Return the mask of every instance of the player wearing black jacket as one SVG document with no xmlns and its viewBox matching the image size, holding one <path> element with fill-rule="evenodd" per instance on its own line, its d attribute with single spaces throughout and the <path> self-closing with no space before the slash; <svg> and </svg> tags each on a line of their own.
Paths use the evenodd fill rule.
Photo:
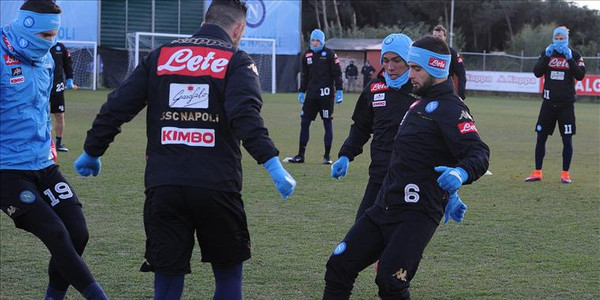
<svg viewBox="0 0 600 300">
<path fill-rule="evenodd" d="M 55 116 L 55 124 L 54 128 L 56 135 L 56 151 L 68 152 L 68 148 L 62 144 L 62 138 L 63 136 L 65 123 L 64 114 L 66 110 L 65 103 L 64 90 L 73 88 L 76 89 L 77 87 L 73 82 L 73 77 L 72 58 L 69 51 L 64 44 L 57 42 L 57 44 L 50 49 L 50 52 L 55 64 L 53 84 L 50 99 L 50 112 Z"/>
<path fill-rule="evenodd" d="M 456 92 L 463 100 L 466 99 L 465 88 L 466 90 L 466 72 L 463 60 L 461 55 L 456 50 L 451 47 L 449 47 L 451 54 L 451 60 L 449 72 L 449 76 L 454 82 L 454 78 L 456 78 L 456 84 L 455 88 Z M 433 30 L 432 35 L 446 41 L 447 35 L 447 30 L 441 25 L 437 25 Z"/>
<path fill-rule="evenodd" d="M 147 238 L 145 261 L 141 271 L 155 271 L 155 299 L 180 299 L 183 288 L 184 275 L 190 272 L 190 260 L 196 234 L 202 253 L 202 261 L 212 263 L 216 286 L 214 299 L 241 299 L 242 262 L 250 258 L 250 241 L 241 193 L 242 185 L 242 173 L 240 143 L 259 164 L 264 164 L 284 199 L 291 195 L 295 187 L 295 181 L 283 168 L 277 156 L 278 152 L 269 136 L 260 113 L 262 102 L 257 68 L 247 53 L 237 48 L 245 28 L 246 5 L 238 1 L 213 1 L 207 12 L 203 25 L 192 37 L 176 40 L 155 50 L 142 60 L 130 76 L 114 91 L 110 93 L 88 132 L 84 147 L 85 152 L 73 163 L 77 172 L 84 176 L 97 175 L 100 170 L 100 159 L 123 125 L 146 107 L 147 131 L 144 221 Z"/>
<path fill-rule="evenodd" d="M 321 30 L 315 29 L 311 34 L 310 49 L 306 51 L 302 57 L 302 65 L 301 82 L 299 90 L 298 101 L 302 105 L 301 118 L 301 128 L 299 140 L 299 150 L 297 155 L 284 160 L 291 163 L 303 163 L 305 152 L 309 139 L 309 130 L 311 122 L 315 120 L 317 114 L 320 114 L 323 121 L 324 129 L 324 143 L 325 151 L 323 161 L 326 164 L 331 164 L 330 153 L 333 137 L 333 127 L 332 123 L 334 107 L 334 96 L 336 104 L 341 104 L 343 100 L 343 87 L 342 74 L 339 60 L 334 51 L 325 46 L 325 35 Z"/>
<path fill-rule="evenodd" d="M 456 221 L 460 221 L 464 215 L 465 206 L 461 216 L 455 218 L 455 211 L 462 203 L 455 192 L 464 183 L 469 183 L 481 177 L 487 171 L 489 160 L 489 148 L 481 140 L 468 108 L 454 92 L 452 83 L 447 79 L 450 54 L 446 44 L 440 39 L 428 36 L 418 40 L 411 46 L 408 61 L 411 69 L 410 76 L 416 94 L 423 98 L 412 105 L 402 121 L 394 142 L 390 166 L 374 206 L 370 208 L 357 220 L 342 242 L 337 245 L 327 264 L 326 283 L 323 299 L 349 299 L 357 273 L 379 259 L 379 264 L 376 281 L 381 299 L 410 299 L 409 285 L 416 272 L 424 250 L 433 235 L 446 208 L 446 212 Z M 454 198 L 448 199 L 448 193 L 455 194 Z M 439 177 L 437 172 L 444 172 Z"/>
<path fill-rule="evenodd" d="M 395 136 L 401 120 L 412 103 L 416 100 L 417 96 L 412 93 L 413 86 L 408 80 L 408 66 L 406 62 L 410 45 L 412 41 L 409 37 L 403 34 L 391 34 L 382 42 L 381 61 L 384 68 L 379 72 L 378 76 L 365 87 L 356 104 L 352 117 L 353 123 L 350 129 L 349 135 L 342 146 L 338 154 L 339 159 L 332 165 L 332 177 L 339 179 L 345 176 L 350 162 L 363 151 L 363 146 L 373 137 L 370 146 L 371 163 L 369 167 L 369 181 L 356 215 L 357 220 L 366 209 L 373 205 L 389 166 Z"/>
<path fill-rule="evenodd" d="M 582 80 L 586 73 L 585 65 L 580 53 L 568 46 L 568 38 L 569 30 L 565 27 L 559 27 L 554 30 L 553 41 L 541 54 L 533 70 L 535 77 L 544 77 L 544 85 L 542 94 L 543 100 L 535 129 L 537 136 L 535 151 L 535 169 L 526 181 L 538 181 L 542 179 L 542 166 L 545 153 L 545 144 L 549 135 L 553 134 L 557 122 L 558 122 L 563 144 L 562 156 L 563 160 L 561 178 L 561 183 L 571 183 L 569 171 L 573 150 L 572 137 L 576 132 L 574 105 L 576 99 L 575 80 Z"/>
</svg>

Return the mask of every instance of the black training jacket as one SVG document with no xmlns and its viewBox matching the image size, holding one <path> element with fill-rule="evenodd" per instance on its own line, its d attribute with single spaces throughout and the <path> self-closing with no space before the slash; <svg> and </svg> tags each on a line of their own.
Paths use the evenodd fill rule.
<svg viewBox="0 0 600 300">
<path fill-rule="evenodd" d="M 421 100 L 415 101 L 402 121 L 394 142 L 392 156 L 389 169 L 376 202 L 379 206 L 422 211 L 438 223 L 441 218 L 447 201 L 446 192 L 439 187 L 437 180 L 441 174 L 433 170 L 437 166 L 462 167 L 468 175 L 467 185 L 482 176 L 488 168 L 489 160 L 489 148 L 480 138 L 473 119 L 468 108 L 455 92 L 450 79 L 431 87 L 423 96 Z"/>
<path fill-rule="evenodd" d="M 449 77 L 457 76 L 457 93 L 461 98 L 465 99 L 466 79 L 466 72 L 463 60 L 461 55 L 453 48 L 449 47 L 451 54 L 451 62 L 449 70 Z"/>
<path fill-rule="evenodd" d="M 302 58 L 302 63 L 301 84 L 298 92 L 305 92 L 307 98 L 318 99 L 333 99 L 335 91 L 343 89 L 342 73 L 338 58 L 334 51 L 324 46 L 321 51 L 315 52 L 309 49 L 304 54 Z"/>
<path fill-rule="evenodd" d="M 543 98 L 553 103 L 573 103 L 576 99 L 575 84 L 575 80 L 583 80 L 586 71 L 584 61 L 579 52 L 571 48 L 572 52 L 572 59 L 568 60 L 563 54 L 553 51 L 551 57 L 547 57 L 543 50 L 533 70 L 534 74 L 538 78 L 544 76 L 544 85 L 542 95 Z"/>
<path fill-rule="evenodd" d="M 247 53 L 234 47 L 228 34 L 217 26 L 204 24 L 192 37 L 174 41 L 155 50 L 139 63 L 134 71 L 116 90 L 109 94 L 87 135 L 84 148 L 87 153 L 93 156 L 102 156 L 119 131 L 123 123 L 129 121 L 146 106 L 147 135 L 145 188 L 163 185 L 195 186 L 230 192 L 240 192 L 242 187 L 242 175 L 240 142 L 259 164 L 278 154 L 260 115 L 262 104 L 257 68 Z"/>
<path fill-rule="evenodd" d="M 61 43 L 59 42 L 49 50 L 55 63 L 54 75 L 52 93 L 62 92 L 65 88 L 65 76 L 66 74 L 66 79 L 73 78 L 72 60 L 71 55 L 67 48 Z"/>
<path fill-rule="evenodd" d="M 409 81 L 399 89 L 393 88 L 386 85 L 382 70 L 377 77 L 366 86 L 357 101 L 352 117 L 353 123 L 350 128 L 350 133 L 339 151 L 338 156 L 347 156 L 351 161 L 363 151 L 363 147 L 372 136 L 370 147 L 371 163 L 369 167 L 370 181 L 381 184 L 387 172 L 392 153 L 393 143 L 401 120 L 412 103 L 416 100 L 417 96 L 412 93 L 413 86 Z"/>
</svg>

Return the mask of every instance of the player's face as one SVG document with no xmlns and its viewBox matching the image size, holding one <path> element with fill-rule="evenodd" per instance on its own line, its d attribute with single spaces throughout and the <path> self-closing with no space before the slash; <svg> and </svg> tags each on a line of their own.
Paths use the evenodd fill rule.
<svg viewBox="0 0 600 300">
<path fill-rule="evenodd" d="M 442 32 L 444 31 L 433 31 L 432 34 L 434 37 L 441 39 L 445 41 L 446 39 L 446 35 Z"/>
<path fill-rule="evenodd" d="M 311 45 L 313 48 L 317 48 L 321 46 L 322 45 L 319 39 L 315 38 L 314 38 L 312 39 L 311 40 Z"/>
<path fill-rule="evenodd" d="M 410 69 L 409 79 L 413 85 L 413 92 L 418 95 L 424 94 L 435 82 L 435 78 L 429 75 L 426 70 L 419 65 L 411 62 L 409 63 Z"/>
<path fill-rule="evenodd" d="M 564 41 L 565 39 L 564 35 L 560 33 L 559 33 L 555 35 L 554 38 L 555 41 Z"/>
<path fill-rule="evenodd" d="M 404 74 L 408 69 L 407 65 L 401 57 L 397 54 L 393 52 L 386 52 L 383 56 L 383 66 L 386 72 L 391 79 L 395 79 Z"/>
<path fill-rule="evenodd" d="M 50 30 L 38 33 L 36 35 L 40 37 L 49 41 L 52 41 L 57 34 L 58 34 L 58 30 L 54 29 L 56 30 Z"/>
</svg>

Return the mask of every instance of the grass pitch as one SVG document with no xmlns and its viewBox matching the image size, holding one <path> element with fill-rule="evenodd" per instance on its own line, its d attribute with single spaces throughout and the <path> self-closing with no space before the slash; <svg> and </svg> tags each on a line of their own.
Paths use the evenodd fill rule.
<svg viewBox="0 0 600 300">
<path fill-rule="evenodd" d="M 600 299 L 600 104 L 576 103 L 577 134 L 574 138 L 574 154 L 571 172 L 573 184 L 565 185 L 560 183 L 562 145 L 558 133 L 548 139 L 543 182 L 525 183 L 524 179 L 532 171 L 535 134 L 533 130 L 541 100 L 473 96 L 466 100 L 475 118 L 482 138 L 491 147 L 491 176 L 485 176 L 474 184 L 461 188 L 461 198 L 469 206 L 464 222 L 440 226 L 427 248 L 411 289 L 413 299 Z M 296 191 L 287 202 L 280 199 L 266 171 L 244 152 L 244 188 L 243 193 L 253 245 L 253 258 L 244 264 L 244 299 L 320 299 L 324 284 L 325 263 L 336 244 L 350 228 L 367 182 L 368 149 L 350 165 L 348 176 L 339 181 L 330 178 L 330 167 L 321 164 L 323 149 L 323 126 L 318 119 L 312 126 L 305 164 L 285 166 L 298 182 Z M 83 203 L 91 237 L 83 257 L 111 299 L 153 299 L 153 275 L 137 272 L 143 257 L 145 239 L 142 220 L 145 135 L 145 111 L 125 126 L 102 160 L 102 172 L 98 177 L 80 178 L 72 169 L 72 163 L 81 152 L 85 134 L 109 91 L 67 91 L 66 127 L 64 141 L 72 151 L 58 154 L 60 167 Z M 40 241 L 32 235 L 15 228 L 9 217 L 0 215 L 0 299 L 42 299 L 47 281 L 46 271 L 49 253 Z M 297 153 L 299 129 L 299 107 L 295 94 L 264 94 L 263 118 L 283 158 Z M 200 263 L 200 254 L 196 248 L 192 263 L 193 274 L 187 275 L 183 299 L 212 299 L 213 281 L 209 265 Z M 346 94 L 344 104 L 335 107 L 333 160 L 347 135 L 357 94 Z M 357 279 L 352 299 L 378 299 L 373 267 L 368 267 Z M 82 299 L 71 287 L 67 299 Z"/>
</svg>

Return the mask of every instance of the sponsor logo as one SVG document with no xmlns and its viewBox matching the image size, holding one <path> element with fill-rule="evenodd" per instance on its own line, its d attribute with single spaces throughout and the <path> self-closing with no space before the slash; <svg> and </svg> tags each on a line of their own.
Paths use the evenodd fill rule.
<svg viewBox="0 0 600 300">
<path fill-rule="evenodd" d="M 256 28 L 260 26 L 264 21 L 267 13 L 265 5 L 262 0 L 254 0 L 252 1 L 244 1 L 248 7 L 247 11 L 246 22 L 247 26 L 251 28 Z"/>
<path fill-rule="evenodd" d="M 307 52 L 305 56 L 306 57 L 312 57 L 313 56 L 313 52 Z"/>
<path fill-rule="evenodd" d="M 409 110 L 411 110 L 420 103 L 421 100 L 418 100 L 416 101 L 412 104 L 411 105 L 409 108 Z"/>
<path fill-rule="evenodd" d="M 473 132 L 478 133 L 477 129 L 474 123 L 475 122 L 463 122 L 458 124 L 459 133 L 464 134 Z"/>
<path fill-rule="evenodd" d="M 23 48 L 27 48 L 29 45 L 29 41 L 28 41 L 24 38 L 19 38 L 18 42 L 20 47 Z"/>
<path fill-rule="evenodd" d="M 195 111 L 166 111 L 161 114 L 160 121 L 167 121 L 171 120 L 176 121 L 185 121 L 196 122 L 201 121 L 206 122 L 219 123 L 219 115 L 211 113 Z"/>
<path fill-rule="evenodd" d="M 10 216 L 11 216 L 19 209 L 13 206 L 9 206 L 6 210 L 6 213 Z"/>
<path fill-rule="evenodd" d="M 253 63 L 252 64 L 247 66 L 247 68 L 254 72 L 258 77 L 259 75 L 259 74 L 257 66 Z"/>
<path fill-rule="evenodd" d="M 405 270 L 402 268 L 400 268 L 400 269 L 392 275 L 398 280 L 403 281 L 407 281 L 407 270 Z"/>
<path fill-rule="evenodd" d="M 176 108 L 208 108 L 209 104 L 209 84 L 186 84 L 170 83 L 169 102 L 169 107 Z"/>
<path fill-rule="evenodd" d="M 457 54 L 457 63 L 463 63 L 463 60 L 460 54 L 458 52 Z"/>
<path fill-rule="evenodd" d="M 34 19 L 31 17 L 26 17 L 23 21 L 23 25 L 26 27 L 31 28 L 35 23 Z"/>
<path fill-rule="evenodd" d="M 21 64 L 21 61 L 17 59 L 13 56 L 9 54 L 4 54 L 3 56 L 4 62 L 5 60 L 6 65 L 14 65 Z"/>
<path fill-rule="evenodd" d="M 15 68 L 11 68 L 11 76 L 17 76 L 22 75 L 22 69 L 21 67 L 17 67 Z"/>
<path fill-rule="evenodd" d="M 581 67 L 585 67 L 585 64 L 583 58 L 580 58 L 578 62 L 578 66 Z"/>
<path fill-rule="evenodd" d="M 19 197 L 20 201 L 24 203 L 33 203 L 35 200 L 35 196 L 32 191 L 27 190 L 23 190 L 20 194 Z"/>
<path fill-rule="evenodd" d="M 552 57 L 549 62 L 548 65 L 549 67 L 557 69 L 569 69 L 568 61 L 566 58 L 562 57 Z"/>
<path fill-rule="evenodd" d="M 386 84 L 379 82 L 374 82 L 376 83 L 372 83 L 370 87 L 370 91 L 373 93 L 382 92 L 380 91 L 385 91 L 389 90 L 389 88 Z"/>
<path fill-rule="evenodd" d="M 536 127 L 536 131 L 540 132 L 542 130 L 542 126 L 538 124 Z"/>
<path fill-rule="evenodd" d="M 374 101 L 372 104 L 373 107 L 385 107 L 386 105 L 386 101 Z"/>
<path fill-rule="evenodd" d="M 14 52 L 14 48 L 7 38 L 5 37 L 3 37 L 3 40 L 7 48 L 12 52 Z"/>
<path fill-rule="evenodd" d="M 551 71 L 550 78 L 550 79 L 555 80 L 564 80 L 565 74 L 565 72 L 561 71 Z"/>
<path fill-rule="evenodd" d="M 230 43 L 220 40 L 215 40 L 206 38 L 190 37 L 191 38 L 186 38 L 173 41 L 171 44 L 190 44 L 210 46 L 217 46 L 229 49 L 233 48 L 233 47 Z"/>
<path fill-rule="evenodd" d="M 435 68 L 441 69 L 445 69 L 446 65 L 447 62 L 445 60 L 432 57 L 430 57 L 428 65 Z"/>
<path fill-rule="evenodd" d="M 472 116 L 467 112 L 468 111 L 462 110 L 460 115 L 459 120 L 467 119 L 469 120 L 473 120 Z"/>
<path fill-rule="evenodd" d="M 19 77 L 10 78 L 10 83 L 11 85 L 16 84 L 18 84 L 23 83 L 25 78 L 22 76 L 17 76 Z"/>
<path fill-rule="evenodd" d="M 346 249 L 347 247 L 346 243 L 342 241 L 336 247 L 333 252 L 333 255 L 339 255 L 343 253 Z"/>
<path fill-rule="evenodd" d="M 163 127 L 161 135 L 161 144 L 165 145 L 172 144 L 181 144 L 190 146 L 201 147 L 215 147 L 215 133 L 214 129 L 187 128 L 167 127 Z"/>
<path fill-rule="evenodd" d="M 312 57 L 308 57 L 307 60 L 307 64 L 312 64 Z"/>
<path fill-rule="evenodd" d="M 327 53 L 328 52 L 325 51 L 321 52 L 321 56 L 324 57 L 328 56 L 327 55 Z M 337 58 L 337 56 L 334 57 Z"/>
<path fill-rule="evenodd" d="M 374 95 L 374 100 L 376 101 L 385 99 L 385 93 L 379 93 Z"/>
<path fill-rule="evenodd" d="M 224 79 L 229 62 L 233 54 L 232 52 L 203 47 L 162 47 L 158 61 L 157 76 L 173 74 L 187 76 L 210 76 L 219 79 Z"/>
<path fill-rule="evenodd" d="M 426 106 L 425 110 L 427 113 L 431 113 L 436 110 L 439 106 L 439 102 L 437 101 L 433 101 L 429 103 Z"/>
<path fill-rule="evenodd" d="M 55 49 L 57 52 L 61 51 L 62 47 L 61 49 L 60 45 L 57 45 Z"/>
</svg>

